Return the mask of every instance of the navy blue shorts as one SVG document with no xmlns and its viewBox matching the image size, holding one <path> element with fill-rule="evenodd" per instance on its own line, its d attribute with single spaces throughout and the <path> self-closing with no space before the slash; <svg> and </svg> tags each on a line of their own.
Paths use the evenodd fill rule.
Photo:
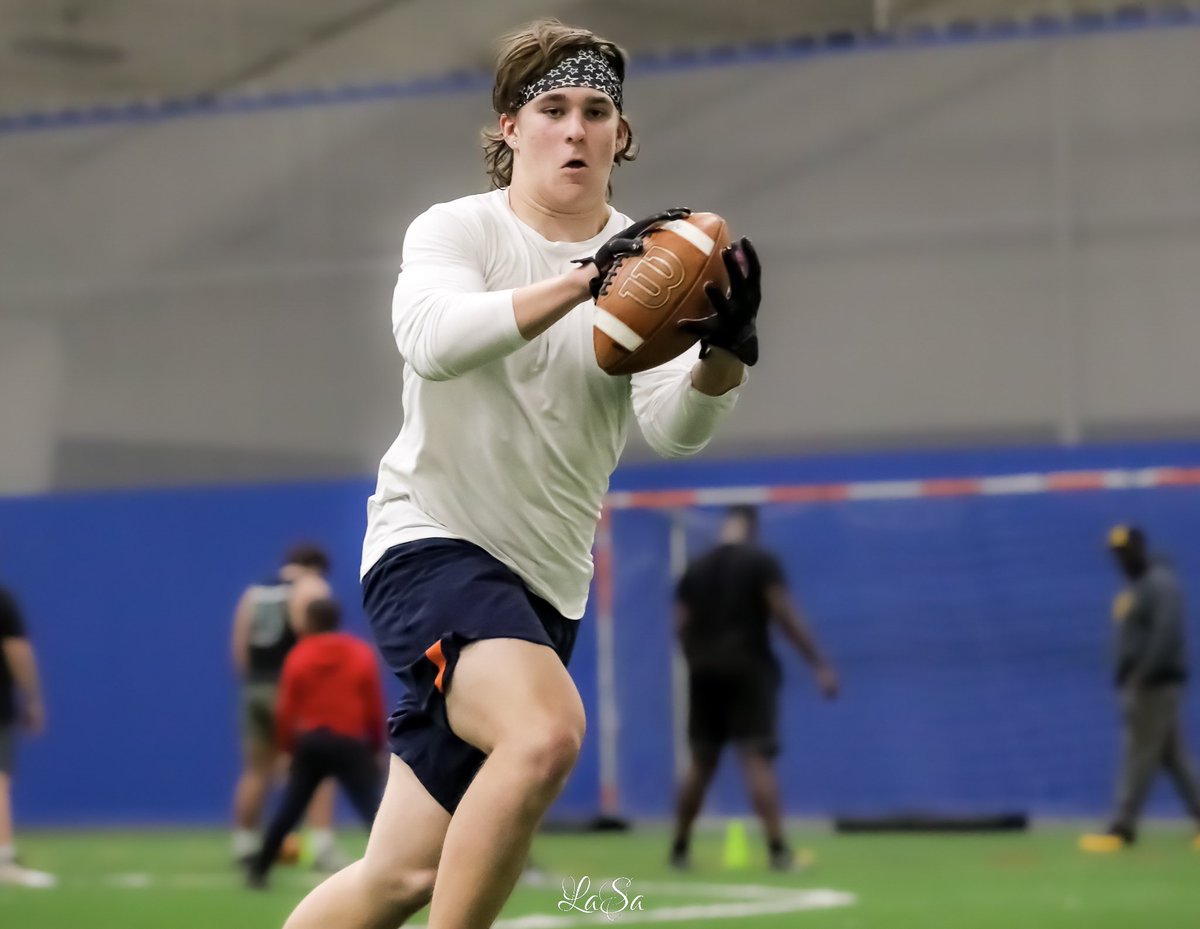
<svg viewBox="0 0 1200 929">
<path fill-rule="evenodd" d="M 363 579 L 364 608 L 385 661 L 406 690 L 388 721 L 391 751 L 408 764 L 425 788 L 448 811 L 453 813 L 486 756 L 451 732 L 444 704 L 462 648 L 474 641 L 509 637 L 552 647 L 566 666 L 574 646 L 579 621 L 564 618 L 549 603 L 531 593 L 517 575 L 477 545 L 458 539 L 424 539 L 391 547 Z"/>
</svg>

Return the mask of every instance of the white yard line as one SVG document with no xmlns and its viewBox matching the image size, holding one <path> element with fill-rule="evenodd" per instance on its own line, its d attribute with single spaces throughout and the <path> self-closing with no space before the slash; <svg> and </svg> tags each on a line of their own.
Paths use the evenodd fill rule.
<svg viewBox="0 0 1200 929">
<path fill-rule="evenodd" d="M 855 894 L 839 890 L 811 888 L 803 889 L 766 885 L 684 882 L 633 881 L 628 893 L 651 897 L 643 902 L 645 909 L 626 909 L 606 915 L 600 912 L 556 912 L 528 915 L 496 921 L 495 929 L 572 929 L 576 927 L 687 921 L 711 919 L 734 919 L 853 906 L 858 902 Z M 186 890 L 203 889 L 241 890 L 241 879 L 237 873 L 181 874 L 158 878 L 146 873 L 134 872 L 111 875 L 104 879 L 106 886 L 135 890 L 154 888 Z M 714 901 L 655 907 L 653 897 L 657 894 L 675 896 L 707 898 Z M 547 881 L 544 886 L 547 891 L 558 888 L 558 881 Z M 311 875 L 311 884 L 318 882 L 320 875 Z M 546 904 L 557 907 L 559 900 Z M 425 924 L 413 923 L 414 929 Z"/>
<path fill-rule="evenodd" d="M 789 892 L 772 899 L 765 899 L 743 902 L 700 904 L 666 907 L 653 907 L 640 911 L 623 911 L 608 917 L 600 913 L 588 913 L 569 915 L 532 915 L 497 921 L 494 925 L 497 929 L 568 929 L 581 926 L 603 926 L 630 923 L 665 922 L 749 917 L 851 906 L 856 903 L 855 895 L 839 891 L 819 889 Z"/>
<path fill-rule="evenodd" d="M 179 890 L 208 889 L 241 889 L 244 885 L 244 877 L 238 872 L 232 870 L 228 872 L 200 873 L 189 874 L 185 873 L 163 876 L 155 876 L 147 873 L 135 872 L 113 874 L 102 879 L 102 883 L 110 887 L 135 890 L 153 888 Z M 297 877 L 299 883 L 315 887 L 326 875 L 307 873 Z M 294 882 L 289 879 L 289 884 Z"/>
</svg>

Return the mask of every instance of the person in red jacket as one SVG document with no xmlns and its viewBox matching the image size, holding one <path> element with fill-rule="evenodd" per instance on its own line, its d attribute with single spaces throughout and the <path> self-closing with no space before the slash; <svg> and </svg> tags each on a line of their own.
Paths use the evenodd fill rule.
<svg viewBox="0 0 1200 929">
<path fill-rule="evenodd" d="M 318 786 L 326 777 L 336 777 L 369 830 L 374 820 L 383 788 L 379 760 L 384 738 L 384 708 L 382 686 L 374 652 L 366 643 L 339 630 L 341 615 L 336 601 L 317 598 L 306 607 L 303 639 L 289 652 L 282 670 L 276 714 L 277 738 L 280 751 L 292 756 L 288 782 L 279 808 L 268 829 L 259 853 L 248 863 L 247 883 L 261 889 L 287 835 L 297 825 Z"/>
</svg>

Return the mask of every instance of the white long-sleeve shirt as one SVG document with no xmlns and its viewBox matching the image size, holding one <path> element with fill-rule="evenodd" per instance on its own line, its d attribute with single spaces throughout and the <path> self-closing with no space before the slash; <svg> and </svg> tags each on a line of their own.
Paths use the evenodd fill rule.
<svg viewBox="0 0 1200 929">
<path fill-rule="evenodd" d="M 689 374 L 699 354 L 696 349 L 661 367 L 631 376 L 609 376 L 598 367 L 593 349 L 593 302 L 583 302 L 530 342 L 519 333 L 512 305 L 512 290 L 568 272 L 571 259 L 586 257 L 632 221 L 615 210 L 598 236 L 583 242 L 551 242 L 517 218 L 509 206 L 505 189 L 433 206 L 412 223 L 405 237 L 402 268 L 393 299 L 393 330 L 406 365 L 403 376 L 404 421 L 398 437 L 382 459 L 376 492 L 369 500 L 362 564 L 364 575 L 392 545 L 424 538 L 461 538 L 480 546 L 520 576 L 530 590 L 573 620 L 583 616 L 592 572 L 591 550 L 604 494 L 625 442 L 630 415 L 636 418 L 649 444 L 664 457 L 687 456 L 705 447 L 722 416 L 735 405 L 738 389 L 713 398 L 693 388 Z"/>
</svg>

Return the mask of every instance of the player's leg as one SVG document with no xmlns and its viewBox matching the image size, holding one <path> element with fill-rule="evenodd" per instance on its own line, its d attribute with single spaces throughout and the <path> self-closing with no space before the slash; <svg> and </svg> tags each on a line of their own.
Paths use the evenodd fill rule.
<svg viewBox="0 0 1200 929">
<path fill-rule="evenodd" d="M 403 913 L 411 913 L 442 854 L 430 925 L 445 921 L 460 929 L 489 924 L 507 897 L 524 861 L 533 829 L 574 762 L 583 729 L 582 704 L 565 670 L 578 626 L 530 594 L 518 576 L 480 548 L 459 540 L 429 539 L 394 546 L 364 577 L 364 606 L 381 653 L 404 687 L 405 697 L 389 719 L 389 738 L 395 761 L 364 861 L 336 875 L 334 899 L 349 887 L 361 896 L 357 873 L 385 886 L 378 896 L 400 902 Z M 289 923 L 289 929 L 325 926 L 319 917 L 330 914 L 323 897 L 312 921 Z M 429 829 L 408 827 L 398 816 L 418 814 Z M 388 806 L 399 790 L 406 801 L 394 815 Z M 379 914 L 379 910 L 355 904 L 357 913 Z M 436 825 L 438 842 L 434 848 L 431 831 Z"/>
<path fill-rule="evenodd" d="M 1140 813 L 1155 777 L 1162 764 L 1166 747 L 1173 729 L 1174 719 L 1159 690 L 1130 691 L 1123 696 L 1124 710 L 1124 746 L 1118 792 L 1117 810 L 1109 832 L 1127 843 L 1134 840 Z"/>
<path fill-rule="evenodd" d="M 0 768 L 0 866 L 13 863 L 16 857 L 12 815 L 11 794 L 11 781 L 7 772 Z M 4 737 L 0 732 L 0 738 Z"/>
<path fill-rule="evenodd" d="M 767 841 L 772 868 L 786 870 L 792 866 L 794 857 L 786 841 L 784 830 L 779 787 L 773 759 L 758 746 L 744 743 L 738 746 L 738 753 L 749 796 L 754 810 L 762 824 Z"/>
<path fill-rule="evenodd" d="M 688 736 L 691 758 L 689 768 L 678 788 L 674 838 L 669 860 L 672 866 L 681 869 L 688 868 L 691 833 L 717 769 L 724 741 L 727 737 L 727 723 L 722 678 L 700 673 L 689 674 L 688 689 Z"/>
<path fill-rule="evenodd" d="M 337 847 L 334 832 L 334 821 L 337 783 L 333 778 L 327 778 L 318 787 L 309 805 L 305 818 L 309 838 L 312 844 L 313 864 L 319 870 L 330 872 L 338 870 L 349 862 L 342 859 L 342 855 Z"/>
<path fill-rule="evenodd" d="M 56 880 L 53 875 L 23 867 L 17 858 L 11 796 L 16 736 L 14 727 L 0 725 L 0 885 L 7 885 L 42 888 L 55 886 Z"/>
<path fill-rule="evenodd" d="M 256 851 L 260 844 L 259 831 L 267 793 L 273 778 L 274 763 L 273 752 L 260 745 L 245 747 L 243 769 L 236 787 L 234 800 L 235 826 L 233 838 L 233 851 L 235 858 L 240 860 Z"/>
<path fill-rule="evenodd" d="M 272 691 L 269 685 L 250 684 L 243 687 L 241 713 L 242 770 L 235 788 L 233 851 L 235 860 L 243 861 L 258 851 L 261 844 L 260 829 L 267 796 L 274 779 L 277 756 L 274 743 L 273 715 L 271 707 Z"/>
<path fill-rule="evenodd" d="M 345 739 L 338 748 L 334 776 L 345 792 L 360 817 L 370 831 L 379 808 L 382 784 L 380 767 L 377 758 L 368 745 L 358 740 Z"/>
<path fill-rule="evenodd" d="M 0 756 L 0 886 L 17 886 L 39 888 L 53 887 L 56 883 L 56 879 L 52 874 L 23 867 L 16 857 L 15 841 L 13 828 L 11 796 L 11 777 L 4 767 L 4 759 Z M 4 736 L 3 727 L 0 727 L 0 739 Z"/>
<path fill-rule="evenodd" d="M 1196 824 L 1200 827 L 1200 782 L 1187 750 L 1181 714 L 1183 687 L 1174 687 L 1171 699 L 1173 705 L 1168 711 L 1173 718 L 1164 749 L 1163 765 L 1171 778 L 1188 813 Z"/>
<path fill-rule="evenodd" d="M 300 821 L 318 787 L 328 774 L 328 761 L 325 755 L 325 747 L 316 733 L 301 737 L 296 745 L 287 781 L 280 804 L 267 829 L 260 848 L 248 867 L 248 880 L 252 886 L 264 886 L 266 875 L 276 860 L 286 837 Z"/>
<path fill-rule="evenodd" d="M 389 776 L 363 859 L 354 863 L 327 879 L 303 900 L 285 924 L 284 929 L 395 929 L 429 902 L 450 814 L 429 794 L 405 762 L 395 757 L 391 758 Z"/>
<path fill-rule="evenodd" d="M 776 666 L 768 665 L 755 672 L 742 675 L 730 683 L 727 696 L 730 715 L 730 738 L 736 744 L 747 790 L 753 808 L 761 823 L 767 840 L 770 864 L 775 870 L 791 870 L 795 865 L 795 857 L 785 839 L 779 787 L 774 763 L 779 751 L 777 718 L 781 676 Z"/>
<path fill-rule="evenodd" d="M 721 749 L 719 745 L 701 748 L 693 745 L 689 767 L 679 785 L 676 804 L 675 829 L 669 864 L 677 868 L 687 868 L 690 863 L 689 856 L 691 835 L 694 824 L 702 808 L 707 792 L 716 773 Z"/>
<path fill-rule="evenodd" d="M 559 793 L 575 763 L 584 736 L 585 718 L 581 699 L 559 656 L 549 647 L 515 639 L 488 639 L 468 645 L 461 653 L 445 701 L 452 732 L 488 756 L 460 802 L 448 829 L 431 905 L 429 929 L 483 929 L 490 926 L 508 898 L 526 862 L 533 835 L 545 811 Z"/>
</svg>

